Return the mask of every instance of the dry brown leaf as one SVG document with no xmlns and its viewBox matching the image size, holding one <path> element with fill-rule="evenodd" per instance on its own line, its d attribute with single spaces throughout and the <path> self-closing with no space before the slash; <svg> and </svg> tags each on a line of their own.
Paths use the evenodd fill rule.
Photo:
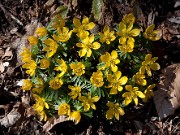
<svg viewBox="0 0 180 135">
<path fill-rule="evenodd" d="M 61 115 L 62 116 L 54 117 L 51 118 L 44 124 L 43 129 L 45 132 L 49 132 L 55 125 L 63 122 L 68 121 L 67 116 Z"/>
<path fill-rule="evenodd" d="M 5 69 L 4 65 L 3 64 L 1 60 L 0 63 L 0 73 L 3 73 Z"/>
<path fill-rule="evenodd" d="M 1 125 L 5 126 L 6 128 L 11 126 L 15 124 L 18 120 L 19 118 L 20 120 L 21 115 L 18 111 L 17 113 L 17 108 L 13 108 L 10 113 L 9 113 L 6 115 L 5 116 L 2 120 L 1 118 L 0 121 Z"/>
<path fill-rule="evenodd" d="M 156 108 L 158 114 L 161 119 L 165 118 L 170 115 L 173 114 L 176 109 L 180 107 L 180 64 L 174 64 L 172 65 L 171 65 L 162 70 L 162 77 L 165 79 L 161 79 L 161 80 L 158 86 L 158 90 L 156 92 L 155 90 L 154 100 Z"/>
<path fill-rule="evenodd" d="M 13 56 L 12 50 L 9 46 L 8 48 L 6 48 L 4 55 L 3 54 L 2 59 L 6 57 L 10 57 L 10 60 Z"/>
</svg>

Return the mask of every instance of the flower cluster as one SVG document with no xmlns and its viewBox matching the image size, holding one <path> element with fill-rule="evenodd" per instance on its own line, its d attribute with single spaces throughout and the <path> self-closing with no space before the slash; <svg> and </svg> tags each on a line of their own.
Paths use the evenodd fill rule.
<svg viewBox="0 0 180 135">
<path fill-rule="evenodd" d="M 34 109 L 40 117 L 40 119 L 46 121 L 51 115 L 63 115 L 67 116 L 69 120 L 73 120 L 77 125 L 80 121 L 82 115 L 92 117 L 95 110 L 100 110 L 104 113 L 104 117 L 108 120 L 114 119 L 119 120 L 125 113 L 134 103 L 136 106 L 141 102 L 147 102 L 153 95 L 153 90 L 155 86 L 152 78 L 154 71 L 159 70 L 160 66 L 156 61 L 158 57 L 153 57 L 151 53 L 147 53 L 148 48 L 148 44 L 142 44 L 141 41 L 148 40 L 156 41 L 160 39 L 160 31 L 154 29 L 154 25 L 149 26 L 143 33 L 135 24 L 135 18 L 133 14 L 126 14 L 115 30 L 106 25 L 101 32 L 94 34 L 90 31 L 95 27 L 95 23 L 90 21 L 88 17 L 85 17 L 81 20 L 75 17 L 72 22 L 64 20 L 61 16 L 57 15 L 50 23 L 47 27 L 36 28 L 35 35 L 28 37 L 29 44 L 31 49 L 26 48 L 22 48 L 22 52 L 20 55 L 23 63 L 22 68 L 26 69 L 26 73 L 29 74 L 30 78 L 23 81 L 22 90 L 30 91 L 35 100 Z"/>
</svg>

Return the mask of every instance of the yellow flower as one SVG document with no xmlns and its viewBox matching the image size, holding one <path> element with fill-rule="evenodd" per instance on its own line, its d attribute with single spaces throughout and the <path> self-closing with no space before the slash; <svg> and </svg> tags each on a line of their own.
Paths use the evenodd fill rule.
<svg viewBox="0 0 180 135">
<path fill-rule="evenodd" d="M 47 29 L 44 27 L 40 27 L 36 29 L 35 33 L 40 37 L 42 37 L 46 35 L 47 33 Z"/>
<path fill-rule="evenodd" d="M 32 86 L 32 82 L 30 80 L 26 79 L 24 81 L 23 79 L 22 90 L 31 90 Z"/>
<path fill-rule="evenodd" d="M 78 124 L 80 122 L 81 116 L 80 112 L 78 111 L 75 111 L 71 112 L 71 113 L 68 118 L 68 120 L 71 120 L 75 122 L 75 124 Z"/>
<path fill-rule="evenodd" d="M 27 62 L 31 60 L 31 55 L 32 55 L 29 49 L 25 48 L 23 48 L 23 50 L 20 54 L 22 61 L 23 62 Z"/>
<path fill-rule="evenodd" d="M 97 72 L 93 72 L 93 73 L 90 79 L 91 83 L 96 87 L 102 87 L 104 83 L 103 80 L 103 73 L 102 72 L 98 70 Z"/>
<path fill-rule="evenodd" d="M 94 28 L 95 26 L 96 25 L 92 22 L 89 22 L 89 18 L 87 17 L 85 17 L 84 19 L 83 17 L 82 24 L 79 19 L 75 18 L 73 19 L 73 23 L 75 27 L 73 30 L 73 32 L 78 33 L 82 31 L 90 30 Z"/>
<path fill-rule="evenodd" d="M 129 92 L 122 93 L 124 94 L 121 96 L 125 98 L 124 103 L 126 105 L 127 105 L 132 102 L 132 99 L 137 107 L 138 104 L 138 97 L 143 99 L 144 97 L 145 99 L 145 96 L 141 91 L 140 92 L 138 87 L 133 87 L 130 85 L 126 85 L 125 88 L 128 92 L 129 90 Z"/>
<path fill-rule="evenodd" d="M 65 26 L 65 22 L 63 18 L 59 15 L 56 15 L 53 19 L 52 23 L 52 27 L 56 29 L 61 28 Z"/>
<path fill-rule="evenodd" d="M 49 109 L 49 107 L 48 102 L 47 104 L 44 98 L 42 98 L 36 94 L 33 94 L 34 99 L 35 97 L 36 102 L 33 106 L 33 109 L 34 107 L 35 111 L 40 112 L 44 110 L 44 108 Z"/>
<path fill-rule="evenodd" d="M 32 92 L 38 92 L 36 93 L 41 94 L 44 88 L 44 84 L 42 79 L 38 78 L 37 79 L 37 83 L 33 86 L 36 87 L 32 89 Z"/>
<path fill-rule="evenodd" d="M 133 14 L 131 13 L 124 15 L 122 21 L 124 23 L 128 25 L 128 24 L 133 23 L 135 22 L 135 18 Z"/>
<path fill-rule="evenodd" d="M 60 106 L 58 108 L 58 115 L 70 115 L 71 111 L 70 109 L 70 105 L 66 103 L 64 103 L 60 104 Z"/>
<path fill-rule="evenodd" d="M 37 44 L 38 42 L 38 38 L 34 36 L 28 36 L 28 38 L 27 38 L 29 42 L 30 46 L 31 44 L 32 46 Z"/>
<path fill-rule="evenodd" d="M 102 43 L 106 42 L 106 44 L 110 44 L 110 42 L 115 40 L 116 37 L 114 35 L 114 31 L 110 31 L 110 30 L 109 26 L 106 25 L 103 30 L 103 33 L 99 32 L 100 38 L 100 42 Z"/>
<path fill-rule="evenodd" d="M 34 99 L 35 97 L 36 102 L 33 106 L 34 109 L 40 117 L 41 122 L 42 120 L 46 121 L 47 120 L 47 116 L 44 110 L 45 108 L 48 109 L 49 109 L 49 106 L 46 102 L 44 98 L 42 98 L 35 94 L 33 94 Z"/>
<path fill-rule="evenodd" d="M 43 51 L 47 51 L 46 57 L 49 58 L 53 56 L 56 52 L 58 47 L 58 45 L 53 39 L 49 38 L 45 40 L 44 39 L 44 43 L 48 46 L 44 48 L 43 47 Z"/>
<path fill-rule="evenodd" d="M 140 68 L 139 72 L 142 74 L 146 73 L 144 72 L 147 71 L 145 72 L 149 75 L 147 76 L 152 76 L 151 70 L 159 70 L 160 69 L 160 65 L 159 64 L 155 62 L 158 58 L 159 57 L 153 57 L 152 59 L 152 54 L 147 54 L 145 57 L 145 61 L 142 62 L 142 66 Z"/>
<path fill-rule="evenodd" d="M 85 65 L 81 62 L 77 62 L 79 63 L 72 63 L 71 62 L 70 67 L 73 71 L 73 72 L 76 76 L 80 76 L 85 73 Z"/>
<path fill-rule="evenodd" d="M 119 43 L 121 44 L 125 44 L 128 38 L 132 38 L 138 36 L 140 34 L 140 30 L 136 28 L 134 30 L 133 27 L 133 23 L 130 23 L 128 26 L 122 22 L 120 22 L 119 27 L 120 31 L 119 31 L 116 33 L 120 36 Z"/>
<path fill-rule="evenodd" d="M 101 98 L 97 97 L 99 96 L 91 97 L 91 95 L 88 91 L 88 97 L 82 96 L 78 98 L 79 100 L 80 101 L 81 101 L 84 108 L 85 113 L 86 112 L 89 111 L 90 108 L 94 109 L 95 110 L 96 110 L 96 106 L 95 106 L 94 102 L 96 102 Z"/>
<path fill-rule="evenodd" d="M 67 66 L 67 65 L 63 59 L 57 59 L 56 61 L 58 62 L 59 66 L 58 66 L 53 69 L 57 71 L 61 71 L 61 72 L 58 76 L 58 77 L 62 77 L 66 72 L 68 67 Z"/>
<path fill-rule="evenodd" d="M 125 85 L 127 83 L 128 79 L 126 76 L 121 77 L 122 73 L 119 71 L 115 72 L 113 75 L 109 74 L 107 75 L 107 79 L 110 84 L 106 87 L 108 88 L 112 88 L 111 89 L 109 94 L 116 94 L 119 92 L 117 91 L 122 91 L 123 89 L 122 85 Z"/>
<path fill-rule="evenodd" d="M 106 117 L 108 120 L 113 118 L 115 116 L 116 119 L 119 120 L 119 115 L 121 115 L 121 116 L 125 114 L 124 110 L 120 107 L 119 103 L 115 103 L 115 105 L 113 102 L 109 102 L 106 104 L 109 108 L 109 109 L 106 113 Z"/>
<path fill-rule="evenodd" d="M 123 44 L 118 46 L 119 49 L 124 53 L 129 53 L 133 52 L 134 46 L 134 39 L 132 38 L 130 38 L 127 40 L 128 41 Z"/>
<path fill-rule="evenodd" d="M 50 65 L 50 61 L 46 58 L 44 58 L 40 60 L 40 68 L 45 69 L 47 69 Z"/>
<path fill-rule="evenodd" d="M 153 88 L 157 85 L 153 84 L 151 86 L 150 84 L 144 92 L 145 96 L 146 97 L 142 99 L 144 100 L 142 101 L 147 102 L 150 97 L 154 96 Z"/>
<path fill-rule="evenodd" d="M 81 87 L 79 86 L 74 86 L 68 85 L 68 88 L 71 89 L 71 92 L 67 94 L 70 96 L 71 96 L 72 99 L 75 99 L 79 96 L 81 96 Z"/>
<path fill-rule="evenodd" d="M 52 80 L 49 82 L 50 87 L 55 90 L 59 89 L 63 84 L 63 81 L 60 79 L 56 78 Z"/>
<path fill-rule="evenodd" d="M 104 55 L 101 55 L 100 58 L 100 62 L 104 62 L 105 64 L 105 68 L 109 68 L 110 67 L 113 72 L 115 72 L 119 69 L 118 68 L 116 65 L 120 63 L 120 60 L 118 59 L 118 55 L 117 51 L 113 50 L 110 55 L 107 51 Z"/>
<path fill-rule="evenodd" d="M 142 73 L 138 72 L 133 76 L 133 80 L 134 80 L 136 84 L 138 84 L 142 86 L 144 86 L 148 83 L 147 82 L 145 79 L 145 75 L 141 74 Z"/>
<path fill-rule="evenodd" d="M 94 35 L 92 34 L 88 37 L 86 37 L 83 41 L 82 39 L 82 43 L 77 43 L 76 46 L 82 48 L 79 52 L 78 52 L 80 57 L 82 57 L 86 55 L 87 53 L 87 57 L 90 57 L 92 53 L 92 50 L 90 49 L 92 49 L 96 50 L 100 48 L 101 44 L 100 46 L 100 43 L 96 42 L 94 42 Z"/>
<path fill-rule="evenodd" d="M 154 41 L 156 41 L 160 39 L 161 37 L 161 31 L 159 30 L 154 30 L 155 26 L 153 23 L 152 25 L 148 26 L 144 33 L 143 32 L 143 36 L 147 39 Z"/>
<path fill-rule="evenodd" d="M 35 61 L 33 60 L 29 60 L 29 62 L 27 62 L 24 64 L 23 64 L 22 68 L 29 69 L 25 72 L 28 74 L 31 76 L 32 76 L 36 73 L 35 72 L 37 65 Z"/>
<path fill-rule="evenodd" d="M 58 28 L 57 31 L 58 31 L 58 35 L 53 34 L 53 39 L 58 42 L 64 42 L 68 41 L 71 36 L 72 32 L 73 31 L 69 31 L 69 28 L 65 27 L 61 27 L 63 28 Z"/>
</svg>

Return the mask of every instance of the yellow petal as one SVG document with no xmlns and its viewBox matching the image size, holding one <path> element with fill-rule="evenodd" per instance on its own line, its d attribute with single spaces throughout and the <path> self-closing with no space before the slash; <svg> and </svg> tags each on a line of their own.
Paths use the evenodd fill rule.
<svg viewBox="0 0 180 135">
<path fill-rule="evenodd" d="M 118 92 L 116 88 L 112 87 L 109 94 L 117 94 Z"/>
<path fill-rule="evenodd" d="M 133 97 L 134 102 L 137 107 L 138 104 L 138 98 L 137 97 Z"/>
<path fill-rule="evenodd" d="M 121 37 L 119 40 L 120 45 L 121 44 L 125 44 L 127 39 L 126 37 Z"/>
<path fill-rule="evenodd" d="M 155 27 L 155 25 L 153 24 L 149 26 L 148 26 L 146 30 L 144 31 L 150 33 L 151 33 Z"/>
<path fill-rule="evenodd" d="M 137 96 L 141 98 L 145 98 L 145 96 L 141 91 L 137 91 L 135 92 Z"/>
<path fill-rule="evenodd" d="M 101 43 L 95 42 L 94 41 L 92 49 L 93 48 L 95 50 L 99 49 L 101 45 L 99 44 Z"/>
<path fill-rule="evenodd" d="M 73 25 L 74 23 L 75 27 L 80 27 L 81 25 L 81 23 L 79 19 L 75 18 L 73 20 Z"/>
<path fill-rule="evenodd" d="M 121 85 L 125 85 L 127 83 L 128 79 L 126 76 L 122 76 L 124 77 L 121 77 L 119 81 Z"/>
<path fill-rule="evenodd" d="M 126 25 L 122 22 L 120 22 L 119 24 L 119 28 L 122 32 L 123 29 L 126 29 Z"/>
<path fill-rule="evenodd" d="M 109 33 L 110 29 L 109 31 L 109 27 L 110 26 L 106 25 L 103 30 L 103 31 L 105 35 Z"/>
<path fill-rule="evenodd" d="M 87 57 L 90 57 L 92 53 L 92 50 L 91 49 L 87 49 Z"/>
<path fill-rule="evenodd" d="M 96 25 L 92 22 L 90 22 L 90 23 L 86 25 L 85 29 L 88 30 L 92 30 L 95 26 Z"/>
<path fill-rule="evenodd" d="M 128 104 L 132 102 L 132 99 L 130 98 L 125 98 L 124 103 L 126 105 L 130 105 Z"/>
<path fill-rule="evenodd" d="M 84 49 L 81 49 L 78 53 L 80 57 L 86 56 L 84 55 L 87 53 L 87 49 L 83 48 Z"/>
<path fill-rule="evenodd" d="M 88 17 L 84 17 L 82 21 L 82 24 L 88 24 L 89 22 L 89 18 Z"/>
<path fill-rule="evenodd" d="M 145 61 L 150 61 L 152 57 L 152 54 L 147 54 L 145 57 Z"/>
<path fill-rule="evenodd" d="M 120 107 L 118 109 L 119 113 L 121 116 L 125 114 L 124 110 Z"/>
<path fill-rule="evenodd" d="M 115 74 L 116 79 L 119 79 L 121 77 L 122 73 L 119 71 L 118 70 Z"/>
<path fill-rule="evenodd" d="M 92 43 L 94 40 L 94 35 L 92 33 L 89 38 L 89 42 Z"/>
<path fill-rule="evenodd" d="M 118 55 L 117 51 L 113 50 L 111 53 L 111 57 L 114 59 L 115 59 L 119 56 Z"/>
<path fill-rule="evenodd" d="M 106 113 L 106 118 L 108 119 L 112 119 L 114 115 L 114 114 L 113 110 L 108 110 Z"/>
<path fill-rule="evenodd" d="M 115 64 L 111 64 L 111 69 L 114 73 L 115 72 L 119 69 L 118 68 Z"/>
<path fill-rule="evenodd" d="M 131 91 L 133 90 L 132 86 L 130 85 L 126 85 L 125 88 L 126 90 Z"/>
<path fill-rule="evenodd" d="M 116 113 L 114 114 L 116 119 L 119 120 L 119 113 Z"/>
<path fill-rule="evenodd" d="M 93 104 L 91 104 L 91 108 L 95 110 L 96 110 L 96 106 Z"/>
<path fill-rule="evenodd" d="M 106 105 L 111 108 L 114 106 L 113 102 L 108 102 Z"/>
<path fill-rule="evenodd" d="M 118 86 L 118 91 L 122 91 L 123 89 L 123 87 L 122 86 Z"/>
<path fill-rule="evenodd" d="M 114 79 L 112 75 L 110 74 L 108 74 L 107 77 L 107 79 L 110 83 L 114 81 Z"/>
<path fill-rule="evenodd" d="M 150 65 L 150 68 L 153 70 L 159 70 L 160 69 L 160 65 L 158 63 L 154 63 Z"/>
<path fill-rule="evenodd" d="M 138 29 L 135 29 L 131 30 L 129 34 L 134 37 L 138 36 L 140 34 L 140 30 Z"/>
<path fill-rule="evenodd" d="M 131 31 L 133 27 L 133 23 L 130 23 L 127 28 L 127 32 L 130 32 Z"/>
<path fill-rule="evenodd" d="M 97 96 L 93 97 L 92 98 L 92 102 L 97 102 L 100 98 Z"/>
</svg>

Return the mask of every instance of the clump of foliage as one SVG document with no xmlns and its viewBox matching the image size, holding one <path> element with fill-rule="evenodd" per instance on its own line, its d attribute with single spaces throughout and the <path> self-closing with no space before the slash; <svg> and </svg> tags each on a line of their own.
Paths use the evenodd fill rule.
<svg viewBox="0 0 180 135">
<path fill-rule="evenodd" d="M 154 25 L 149 26 L 144 32 L 137 28 L 135 22 L 135 18 L 133 14 L 126 14 L 117 27 L 113 29 L 106 25 L 101 32 L 94 34 L 90 31 L 95 27 L 95 23 L 90 21 L 88 17 L 84 17 L 82 20 L 75 18 L 71 21 L 65 21 L 62 17 L 57 15 L 49 24 L 47 27 L 43 27 L 37 28 L 34 36 L 29 36 L 28 39 L 31 49 L 24 48 L 20 55 L 24 64 L 22 66 L 30 77 L 23 80 L 22 90 L 30 91 L 35 100 L 34 109 L 40 117 L 40 120 L 46 121 L 50 117 L 56 115 L 65 115 L 69 120 L 73 120 L 76 124 L 80 122 L 82 114 L 91 118 L 95 110 L 99 109 L 103 115 L 107 120 L 115 119 L 119 120 L 121 116 L 125 115 L 126 111 L 131 103 L 137 105 L 140 103 L 147 102 L 149 98 L 153 96 L 153 90 L 155 86 L 152 79 L 154 71 L 159 70 L 161 66 L 155 61 L 159 58 L 152 56 L 150 52 L 150 42 L 155 41 L 160 39 L 160 31 L 154 29 Z M 96 108 L 99 103 L 101 108 Z"/>
</svg>

